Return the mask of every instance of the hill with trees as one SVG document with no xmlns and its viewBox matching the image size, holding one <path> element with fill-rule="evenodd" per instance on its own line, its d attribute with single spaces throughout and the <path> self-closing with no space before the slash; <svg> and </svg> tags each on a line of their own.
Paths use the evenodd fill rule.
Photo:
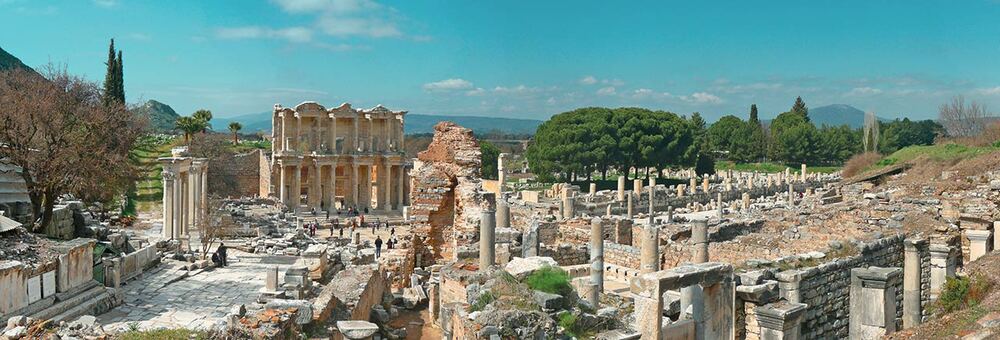
<svg viewBox="0 0 1000 340">
<path fill-rule="evenodd" d="M 144 116 L 148 118 L 150 123 L 150 129 L 157 132 L 168 132 L 174 130 L 176 121 L 180 116 L 169 105 L 153 100 L 149 100 L 134 109 L 136 114 Z"/>
</svg>

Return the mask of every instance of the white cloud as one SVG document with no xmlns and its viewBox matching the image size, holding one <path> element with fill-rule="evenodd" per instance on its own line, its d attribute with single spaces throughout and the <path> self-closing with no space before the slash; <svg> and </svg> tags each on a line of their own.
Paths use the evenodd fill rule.
<svg viewBox="0 0 1000 340">
<path fill-rule="evenodd" d="M 595 94 L 602 95 L 615 95 L 616 93 L 616 88 L 613 86 L 607 86 L 609 87 L 604 87 L 597 90 Z"/>
<path fill-rule="evenodd" d="M 614 86 L 621 86 L 625 85 L 625 82 L 619 79 L 609 79 L 611 80 L 606 79 L 601 81 L 602 84 L 608 84 Z"/>
<path fill-rule="evenodd" d="M 318 17 L 315 23 L 316 28 L 323 33 L 336 37 L 363 36 L 378 38 L 389 37 L 399 37 L 403 35 L 396 22 L 396 10 L 370 0 L 273 0 L 285 12 L 300 14 L 316 14 Z M 428 36 L 421 39 L 428 39 Z"/>
<path fill-rule="evenodd" d="M 551 105 L 555 105 L 556 103 L 556 99 L 554 97 L 550 97 L 546 100 L 546 104 Z"/>
<path fill-rule="evenodd" d="M 715 95 L 705 92 L 697 92 L 687 96 L 681 96 L 680 99 L 687 102 L 691 103 L 702 104 L 718 104 L 724 102 L 721 98 Z"/>
<path fill-rule="evenodd" d="M 529 87 L 522 84 L 512 87 L 497 86 L 493 90 L 494 93 L 503 94 L 520 94 L 540 92 L 542 89 L 535 87 Z"/>
<path fill-rule="evenodd" d="M 996 86 L 998 87 L 986 88 L 979 89 L 975 92 L 977 92 L 984 95 L 1000 95 L 1000 86 Z"/>
<path fill-rule="evenodd" d="M 469 90 L 464 93 L 468 96 L 479 96 L 484 94 L 485 92 L 486 91 L 482 88 L 478 88 L 477 86 L 477 88 L 470 90 Z"/>
<path fill-rule="evenodd" d="M 593 85 L 599 83 L 605 85 L 613 86 L 618 87 L 625 85 L 625 83 L 623 80 L 615 78 L 616 79 L 599 79 L 591 75 L 580 78 L 579 83 L 585 85 Z"/>
<path fill-rule="evenodd" d="M 869 87 L 857 87 L 852 89 L 848 92 L 843 95 L 849 97 L 868 96 L 880 94 L 883 92 L 881 89 Z"/>
<path fill-rule="evenodd" d="M 452 78 L 434 82 L 427 83 L 422 86 L 424 90 L 434 92 L 440 92 L 460 90 L 467 90 L 473 88 L 473 83 L 463 79 L 459 78 Z"/>
<path fill-rule="evenodd" d="M 108 8 L 117 6 L 118 2 L 117 0 L 92 0 L 93 3 L 98 6 Z"/>
<path fill-rule="evenodd" d="M 334 44 L 322 42 L 316 42 L 314 46 L 331 51 L 336 52 L 341 52 L 363 50 L 370 50 L 370 46 L 364 45 L 357 45 L 342 43 L 334 43 Z"/>
<path fill-rule="evenodd" d="M 256 26 L 246 26 L 242 27 L 236 27 L 220 28 L 215 31 L 215 37 L 222 39 L 247 39 L 270 38 L 282 39 L 292 42 L 308 42 L 312 40 L 312 31 L 304 27 L 292 27 L 280 29 L 276 29 Z"/>
</svg>

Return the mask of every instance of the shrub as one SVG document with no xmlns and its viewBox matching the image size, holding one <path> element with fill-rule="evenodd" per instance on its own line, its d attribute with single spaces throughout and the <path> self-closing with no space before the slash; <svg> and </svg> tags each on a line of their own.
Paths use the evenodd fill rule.
<svg viewBox="0 0 1000 340">
<path fill-rule="evenodd" d="M 532 289 L 542 291 L 548 293 L 557 294 L 566 297 L 574 291 L 570 283 L 570 278 L 568 274 L 559 267 L 545 266 L 527 276 L 524 282 Z"/>
<path fill-rule="evenodd" d="M 861 173 L 867 168 L 873 165 L 882 158 L 878 153 L 872 152 L 867 152 L 865 153 L 859 154 L 852 157 L 844 164 L 842 176 L 846 178 L 854 176 Z"/>
<path fill-rule="evenodd" d="M 947 278 L 946 282 L 938 299 L 937 306 L 939 312 L 951 312 L 957 310 L 976 306 L 985 298 L 991 287 L 991 283 L 986 279 L 981 276 L 965 277 Z"/>
</svg>

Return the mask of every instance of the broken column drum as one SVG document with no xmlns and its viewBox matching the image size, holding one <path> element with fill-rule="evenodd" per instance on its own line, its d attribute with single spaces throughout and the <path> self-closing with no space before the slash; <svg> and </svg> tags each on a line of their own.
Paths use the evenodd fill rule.
<svg viewBox="0 0 1000 340">
<path fill-rule="evenodd" d="M 497 204 L 496 215 L 496 221 L 497 228 L 510 228 L 510 208 L 506 200 L 502 200 Z"/>
<path fill-rule="evenodd" d="M 492 209 L 484 209 L 481 216 L 480 227 L 480 238 L 479 242 L 480 248 L 480 270 L 485 270 L 495 264 L 495 230 L 496 226 L 495 221 L 495 211 Z"/>
</svg>

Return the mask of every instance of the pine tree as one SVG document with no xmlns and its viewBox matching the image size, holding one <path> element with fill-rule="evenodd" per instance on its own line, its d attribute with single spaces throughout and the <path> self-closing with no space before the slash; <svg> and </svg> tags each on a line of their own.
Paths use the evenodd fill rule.
<svg viewBox="0 0 1000 340">
<path fill-rule="evenodd" d="M 112 104 L 117 97 L 115 94 L 117 87 L 117 82 L 116 78 L 118 73 L 118 64 L 115 52 L 114 41 L 112 38 L 109 47 L 108 59 L 106 63 L 107 71 L 103 86 L 102 103 L 107 106 Z"/>
<path fill-rule="evenodd" d="M 756 125 L 760 126 L 760 122 L 758 116 L 758 111 L 756 105 L 757 104 L 752 104 L 750 109 L 749 120 L 750 123 Z"/>
<path fill-rule="evenodd" d="M 791 112 L 795 113 L 803 117 L 807 123 L 809 122 L 808 109 L 806 105 L 800 95 L 796 100 L 791 109 Z"/>
</svg>

